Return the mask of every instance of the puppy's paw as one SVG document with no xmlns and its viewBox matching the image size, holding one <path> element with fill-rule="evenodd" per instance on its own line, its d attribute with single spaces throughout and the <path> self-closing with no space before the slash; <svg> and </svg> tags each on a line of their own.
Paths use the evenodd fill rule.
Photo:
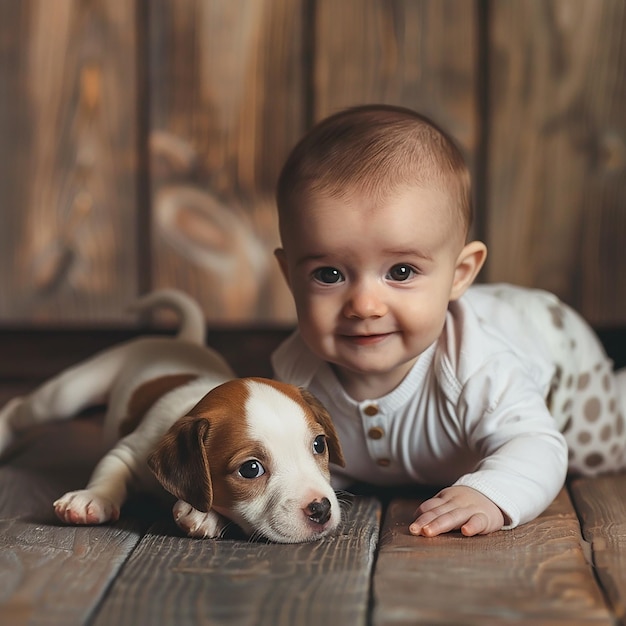
<svg viewBox="0 0 626 626">
<path fill-rule="evenodd" d="M 111 521 L 118 521 L 120 512 L 119 507 L 109 500 L 93 493 L 88 490 L 81 490 L 79 491 L 69 492 L 54 502 L 54 507 L 56 515 L 63 521 L 68 524 L 83 525 L 92 525 L 105 523 Z"/>
<path fill-rule="evenodd" d="M 16 434 L 12 426 L 11 421 L 15 413 L 16 413 L 23 402 L 23 398 L 19 397 L 16 397 L 7 402 L 0 411 L 0 455 L 9 448 L 16 438 Z"/>
<path fill-rule="evenodd" d="M 173 508 L 173 515 L 177 524 L 188 536 L 196 538 L 216 538 L 221 536 L 229 521 L 214 511 L 204 512 L 199 511 L 184 501 L 178 500 Z"/>
</svg>

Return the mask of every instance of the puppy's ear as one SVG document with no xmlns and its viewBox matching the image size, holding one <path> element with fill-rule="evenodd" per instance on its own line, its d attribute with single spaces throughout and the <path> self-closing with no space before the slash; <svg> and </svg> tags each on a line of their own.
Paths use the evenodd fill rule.
<svg viewBox="0 0 626 626">
<path fill-rule="evenodd" d="M 328 412 L 321 402 L 312 394 L 307 390 L 303 388 L 299 388 L 302 397 L 312 410 L 315 416 L 317 422 L 321 425 L 325 432 L 329 451 L 329 461 L 341 467 L 345 467 L 345 462 L 343 454 L 335 428 L 331 418 Z"/>
<path fill-rule="evenodd" d="M 187 416 L 176 422 L 163 437 L 158 445 L 148 458 L 148 465 L 161 485 L 177 498 L 186 502 L 199 511 L 207 512 L 211 509 L 213 497 L 209 464 L 206 452 L 205 441 L 210 425 L 206 419 Z"/>
</svg>

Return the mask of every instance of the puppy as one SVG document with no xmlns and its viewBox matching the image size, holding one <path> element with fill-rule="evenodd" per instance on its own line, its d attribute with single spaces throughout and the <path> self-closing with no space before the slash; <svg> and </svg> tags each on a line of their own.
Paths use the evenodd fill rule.
<svg viewBox="0 0 626 626">
<path fill-rule="evenodd" d="M 11 400 L 0 412 L 0 454 L 6 450 L 19 432 L 39 423 L 70 418 L 89 406 L 107 404 L 103 433 L 110 450 L 97 465 L 85 489 L 65 494 L 54 503 L 55 512 L 62 521 L 73 524 L 98 524 L 117 520 L 130 489 L 157 493 L 163 487 L 178 499 L 173 512 L 178 525 L 192 537 L 219 537 L 230 520 L 248 534 L 278 542 L 291 543 L 315 540 L 336 530 L 342 514 L 330 483 L 329 462 L 344 464 L 336 432 L 326 411 L 308 392 L 286 384 L 259 378 L 236 379 L 227 364 L 219 355 L 204 346 L 205 322 L 197 302 L 175 290 L 162 290 L 142 298 L 134 308 L 144 312 L 162 305 L 176 309 L 182 321 L 177 337 L 144 337 L 113 347 L 57 375 L 29 395 Z"/>
</svg>

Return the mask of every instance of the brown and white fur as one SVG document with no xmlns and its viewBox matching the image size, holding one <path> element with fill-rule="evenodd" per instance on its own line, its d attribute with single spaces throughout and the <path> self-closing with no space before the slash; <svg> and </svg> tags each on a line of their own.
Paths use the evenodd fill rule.
<svg viewBox="0 0 626 626">
<path fill-rule="evenodd" d="M 85 489 L 65 494 L 53 504 L 59 519 L 72 524 L 98 524 L 117 520 L 130 489 L 151 492 L 160 491 L 159 483 L 179 500 L 174 506 L 174 516 L 179 526 L 193 537 L 218 537 L 230 520 L 248 534 L 287 543 L 315 540 L 336 530 L 342 514 L 329 480 L 329 461 L 343 465 L 342 454 L 332 422 L 323 407 L 308 392 L 286 384 L 259 378 L 236 379 L 221 356 L 204 346 L 205 323 L 197 302 L 176 290 L 162 290 L 142 298 L 134 308 L 143 312 L 163 305 L 176 309 L 182 321 L 177 337 L 144 337 L 120 344 L 60 373 L 27 396 L 11 400 L 0 412 L 0 454 L 7 449 L 18 433 L 35 424 L 71 418 L 90 405 L 107 404 L 104 432 L 109 451 L 98 463 Z"/>
</svg>

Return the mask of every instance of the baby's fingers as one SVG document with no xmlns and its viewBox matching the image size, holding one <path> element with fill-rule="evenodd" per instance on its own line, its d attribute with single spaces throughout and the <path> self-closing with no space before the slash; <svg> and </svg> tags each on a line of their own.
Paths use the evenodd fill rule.
<svg viewBox="0 0 626 626">
<path fill-rule="evenodd" d="M 476 513 L 469 518 L 469 520 L 461 526 L 460 530 L 464 536 L 472 536 L 481 534 L 485 534 L 492 531 L 489 528 L 489 521 L 486 515 L 482 513 Z"/>
<path fill-rule="evenodd" d="M 433 497 L 423 502 L 416 512 L 416 520 L 410 525 L 409 530 L 412 534 L 433 537 L 442 533 L 460 529 L 465 536 L 490 533 L 500 529 L 504 523 L 504 517 L 502 511 L 489 499 L 474 489 L 462 486 L 454 486 L 443 490 Z"/>
<path fill-rule="evenodd" d="M 413 535 L 422 535 L 426 537 L 433 537 L 443 533 L 458 529 L 469 521 L 465 512 L 459 509 L 454 509 L 444 512 L 438 512 L 435 510 L 429 511 L 421 515 L 410 525 L 409 530 Z"/>
<path fill-rule="evenodd" d="M 504 519 L 500 510 L 496 509 L 491 516 L 488 511 L 480 511 L 472 514 L 467 521 L 459 528 L 464 536 L 484 535 L 492 533 L 501 529 L 504 523 Z"/>
</svg>

